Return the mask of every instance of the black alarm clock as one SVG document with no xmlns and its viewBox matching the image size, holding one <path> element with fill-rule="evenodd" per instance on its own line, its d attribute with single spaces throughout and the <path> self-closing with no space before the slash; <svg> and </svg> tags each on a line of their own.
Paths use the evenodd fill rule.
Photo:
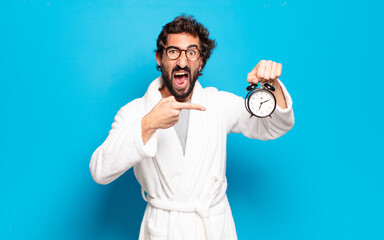
<svg viewBox="0 0 384 240">
<path fill-rule="evenodd" d="M 252 115 L 250 116 L 255 116 L 259 118 L 264 118 L 269 116 L 275 111 L 276 107 L 276 98 L 273 93 L 276 90 L 273 86 L 267 83 L 263 83 L 259 89 L 257 84 L 253 84 L 249 85 L 246 89 L 248 92 L 245 98 L 245 107 L 247 111 Z"/>
</svg>

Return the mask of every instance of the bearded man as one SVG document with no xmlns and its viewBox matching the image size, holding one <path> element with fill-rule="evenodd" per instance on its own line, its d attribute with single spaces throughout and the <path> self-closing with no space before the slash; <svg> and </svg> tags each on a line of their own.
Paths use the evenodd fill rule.
<svg viewBox="0 0 384 240">
<path fill-rule="evenodd" d="M 278 78 L 281 74 L 282 65 L 275 62 L 261 60 L 247 76 L 248 83 L 271 82 L 276 89 L 275 94 L 278 106 L 270 118 L 250 118 L 244 106 L 244 99 L 227 92 L 222 92 L 212 87 L 202 88 L 198 79 L 215 46 L 215 41 L 209 39 L 209 31 L 191 16 L 180 16 L 164 26 L 157 40 L 156 60 L 162 75 L 152 82 L 144 96 L 129 103 L 119 110 L 106 140 L 92 155 L 90 166 L 92 176 L 97 183 L 108 184 L 132 167 L 136 177 L 141 186 L 144 200 L 148 202 L 141 226 L 139 239 L 181 239 L 185 240 L 194 239 L 237 239 L 235 226 L 226 193 L 227 186 L 226 175 L 226 137 L 229 132 L 241 133 L 250 138 L 265 140 L 278 138 L 293 128 L 294 120 L 291 98 L 284 86 Z"/>
</svg>

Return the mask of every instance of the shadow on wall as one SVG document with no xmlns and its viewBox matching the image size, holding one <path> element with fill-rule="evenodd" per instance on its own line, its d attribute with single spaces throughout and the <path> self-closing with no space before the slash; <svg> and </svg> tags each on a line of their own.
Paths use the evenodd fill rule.
<svg viewBox="0 0 384 240">
<path fill-rule="evenodd" d="M 227 194 L 231 204 L 231 199 L 237 200 L 241 200 L 241 203 L 255 207 L 261 206 L 262 204 L 258 198 L 258 194 L 263 190 L 261 185 L 265 176 L 261 175 L 260 169 L 258 169 L 253 165 L 258 165 L 256 164 L 250 165 L 247 161 L 247 157 L 241 151 L 233 146 L 228 146 L 227 153 L 227 170 L 226 172 L 228 184 Z"/>
<path fill-rule="evenodd" d="M 97 198 L 93 200 L 97 206 L 92 206 L 90 210 L 93 217 L 89 223 L 84 225 L 90 229 L 79 231 L 88 233 L 87 238 L 96 239 L 121 239 L 128 240 L 133 239 L 137 240 L 139 236 L 140 228 L 145 209 L 147 203 L 143 199 L 141 193 L 141 188 L 134 175 L 133 168 L 132 168 L 114 181 L 105 186 L 98 185 L 96 188 Z M 127 73 L 123 71 L 119 77 L 119 83 L 112 87 L 108 90 L 112 103 L 121 104 L 116 108 L 119 109 L 132 100 L 137 97 L 142 97 L 146 91 L 148 86 L 155 78 L 159 76 L 159 72 L 156 71 L 153 63 L 146 63 L 142 65 L 139 64 L 135 66 L 134 73 Z"/>
<path fill-rule="evenodd" d="M 106 239 L 138 239 L 140 227 L 146 204 L 141 195 L 141 188 L 135 177 L 132 169 L 131 169 L 113 182 L 109 184 L 108 188 L 100 198 L 104 197 L 104 201 L 100 201 L 99 213 L 94 215 L 96 216 L 94 229 L 100 233 Z"/>
<path fill-rule="evenodd" d="M 227 176 L 228 186 L 227 193 L 231 206 L 235 208 L 248 208 L 248 210 L 258 212 L 259 215 L 262 212 L 269 215 L 268 211 L 278 208 L 283 211 L 286 206 L 278 206 L 272 205 L 278 201 L 279 201 L 278 196 L 285 194 L 284 190 L 279 182 L 277 182 L 279 171 L 280 170 L 272 169 L 274 161 L 263 151 L 256 152 L 255 150 L 251 153 L 246 149 L 264 146 L 263 143 L 246 143 L 250 141 L 239 134 L 238 136 L 229 136 L 228 140 L 227 157 Z M 235 141 L 240 144 L 235 146 Z M 241 144 L 241 148 L 237 147 Z"/>
</svg>

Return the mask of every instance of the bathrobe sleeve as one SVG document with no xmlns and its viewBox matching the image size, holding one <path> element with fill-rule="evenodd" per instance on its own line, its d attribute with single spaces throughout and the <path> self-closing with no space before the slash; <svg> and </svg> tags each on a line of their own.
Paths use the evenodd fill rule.
<svg viewBox="0 0 384 240">
<path fill-rule="evenodd" d="M 250 117 L 250 115 L 245 108 L 244 99 L 242 98 L 227 92 L 220 92 L 222 103 L 221 105 L 226 107 L 222 109 L 224 117 L 225 125 L 228 133 L 243 133 L 246 137 L 263 140 L 269 140 L 278 138 L 288 132 L 294 126 L 294 116 L 292 106 L 292 100 L 284 85 L 279 81 L 280 84 L 287 103 L 287 109 L 282 109 L 277 105 L 275 111 L 270 117 L 264 118 Z"/>
<path fill-rule="evenodd" d="M 144 102 L 142 98 L 140 98 L 129 103 L 120 109 L 115 117 L 111 129 L 107 138 L 102 145 L 96 149 L 91 158 L 90 167 L 91 175 L 96 182 L 102 184 L 108 184 L 117 178 L 130 168 L 143 159 L 153 157 L 157 150 L 157 140 L 156 133 L 152 135 L 145 145 L 143 145 L 141 127 L 141 119 L 144 114 Z"/>
</svg>

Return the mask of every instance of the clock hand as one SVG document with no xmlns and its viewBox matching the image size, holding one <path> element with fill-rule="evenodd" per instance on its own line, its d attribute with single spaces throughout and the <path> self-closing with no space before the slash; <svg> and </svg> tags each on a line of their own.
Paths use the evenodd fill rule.
<svg viewBox="0 0 384 240">
<path fill-rule="evenodd" d="M 269 101 L 268 99 L 267 101 L 261 102 L 259 107 L 259 111 L 260 109 L 263 103 L 264 105 L 264 103 Z"/>
<path fill-rule="evenodd" d="M 271 100 L 270 98 L 269 100 L 267 100 L 263 102 L 262 103 L 262 104 Z"/>
</svg>

